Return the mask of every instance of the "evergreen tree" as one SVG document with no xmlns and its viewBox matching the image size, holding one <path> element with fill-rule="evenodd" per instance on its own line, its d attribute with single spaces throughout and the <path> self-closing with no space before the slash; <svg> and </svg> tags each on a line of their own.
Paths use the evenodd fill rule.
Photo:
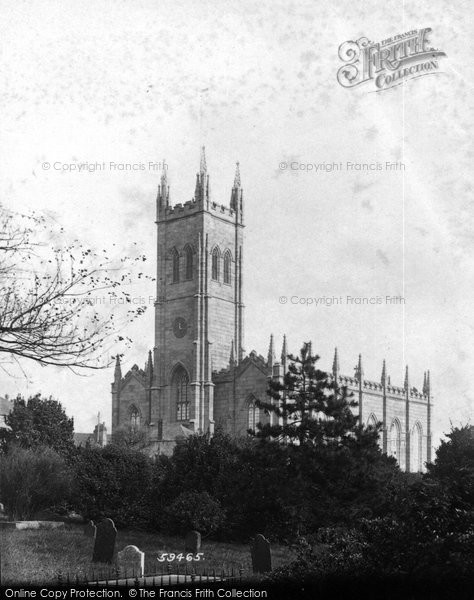
<svg viewBox="0 0 474 600">
<path fill-rule="evenodd" d="M 428 472 L 425 478 L 440 482 L 445 488 L 449 489 L 451 495 L 456 498 L 458 507 L 473 509 L 474 503 L 474 427 L 468 425 L 458 428 L 453 428 L 450 433 L 446 434 L 447 440 L 442 440 L 436 452 L 435 462 L 427 465 Z"/>
<path fill-rule="evenodd" d="M 47 446 L 62 456 L 66 457 L 71 455 L 75 448 L 73 435 L 74 427 L 73 419 L 67 416 L 60 402 L 51 398 L 43 399 L 39 393 L 26 400 L 19 396 L 15 400 L 11 411 L 5 419 L 9 429 L 0 429 L 0 442 L 4 451 L 14 445 L 34 449 L 40 446 Z"/>
<path fill-rule="evenodd" d="M 272 454 L 276 443 L 286 449 L 286 466 L 282 475 L 287 483 L 282 499 L 286 510 L 291 513 L 297 534 L 312 532 L 321 527 L 340 525 L 346 525 L 363 516 L 377 515 L 383 506 L 386 487 L 398 470 L 394 459 L 383 455 L 378 445 L 380 425 L 366 427 L 360 424 L 355 409 L 358 405 L 346 388 L 315 366 L 320 357 L 312 354 L 310 343 L 304 343 L 298 356 L 288 355 L 288 370 L 282 381 L 270 380 L 268 389 L 269 401 L 256 403 L 271 417 L 270 423 L 259 424 L 255 435 Z"/>
<path fill-rule="evenodd" d="M 348 393 L 346 387 L 338 387 L 336 382 L 330 381 L 328 374 L 315 367 L 320 357 L 311 353 L 311 343 L 304 343 L 299 356 L 289 355 L 289 366 L 282 382 L 271 379 L 267 393 L 271 398 L 270 402 L 257 401 L 257 405 L 264 410 L 266 414 L 275 415 L 278 423 L 259 424 L 256 436 L 263 439 L 276 439 L 303 446 L 324 445 L 330 443 L 341 444 L 348 435 L 354 435 L 357 429 L 358 416 L 350 409 L 358 405 Z"/>
</svg>

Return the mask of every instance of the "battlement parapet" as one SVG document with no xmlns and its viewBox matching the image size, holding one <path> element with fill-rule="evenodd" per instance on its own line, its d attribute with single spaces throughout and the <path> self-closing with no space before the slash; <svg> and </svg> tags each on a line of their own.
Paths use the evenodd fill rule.
<svg viewBox="0 0 474 600">
<path fill-rule="evenodd" d="M 165 213 L 166 217 L 175 216 L 181 216 L 181 214 L 185 212 L 202 210 L 202 201 L 193 199 L 188 201 L 183 204 L 182 203 L 178 203 L 172 206 L 166 206 Z"/>
<path fill-rule="evenodd" d="M 219 204 L 215 202 L 211 202 L 209 206 L 210 210 L 224 214 L 227 216 L 232 217 L 235 215 L 235 211 L 229 207 L 226 206 L 222 204 Z"/>
<path fill-rule="evenodd" d="M 367 380 L 363 380 L 362 385 L 362 391 L 368 391 L 372 390 L 381 395 L 383 394 L 383 385 L 379 382 Z M 359 388 L 359 382 L 357 378 L 343 375 L 338 376 L 338 385 L 354 388 Z M 394 396 L 406 397 L 406 391 L 404 387 L 395 386 L 388 384 L 385 388 L 387 395 Z M 428 401 L 428 395 L 421 392 L 413 386 L 409 391 L 409 397 L 413 399 L 424 401 Z"/>
<path fill-rule="evenodd" d="M 208 207 L 205 207 L 203 201 L 199 199 L 193 199 L 182 203 L 178 203 L 171 206 L 166 206 L 164 210 L 165 219 L 184 216 L 187 213 L 205 210 L 211 213 L 215 213 L 220 216 L 222 215 L 228 218 L 235 219 L 235 210 L 223 204 L 220 204 L 216 202 L 209 202 Z"/>
</svg>

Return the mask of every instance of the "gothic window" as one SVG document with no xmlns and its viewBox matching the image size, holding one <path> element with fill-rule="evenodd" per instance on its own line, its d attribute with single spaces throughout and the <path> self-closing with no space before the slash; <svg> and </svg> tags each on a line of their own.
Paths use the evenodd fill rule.
<svg viewBox="0 0 474 600">
<path fill-rule="evenodd" d="M 187 280 L 189 280 L 193 278 L 193 251 L 191 247 L 190 246 L 186 246 L 185 251 L 185 275 Z"/>
<path fill-rule="evenodd" d="M 224 256 L 224 272 L 223 270 L 224 278 L 224 283 L 229 284 L 231 283 L 231 255 L 230 251 L 226 251 L 226 252 Z"/>
<path fill-rule="evenodd" d="M 140 423 L 141 419 L 140 413 L 137 407 L 133 405 L 130 409 L 130 425 L 133 431 L 137 431 L 140 427 Z"/>
<path fill-rule="evenodd" d="M 256 406 L 255 399 L 251 398 L 248 403 L 248 428 L 255 431 L 260 418 L 260 412 L 258 407 Z"/>
<path fill-rule="evenodd" d="M 212 279 L 218 281 L 219 279 L 219 267 L 220 255 L 219 248 L 217 247 L 216 246 L 212 252 Z"/>
<path fill-rule="evenodd" d="M 378 422 L 374 414 L 372 412 L 367 421 L 367 426 L 369 426 L 375 429 L 377 426 Z M 379 447 L 381 444 L 380 433 L 378 437 L 378 441 Z"/>
<path fill-rule="evenodd" d="M 415 472 L 422 472 L 422 430 L 421 426 L 419 422 L 417 422 L 414 427 L 411 434 L 411 453 L 410 451 L 412 466 L 411 470 Z"/>
<path fill-rule="evenodd" d="M 398 419 L 393 419 L 390 429 L 389 448 L 389 455 L 395 457 L 400 465 L 401 457 L 401 428 Z"/>
<path fill-rule="evenodd" d="M 172 400 L 174 401 L 176 409 L 176 415 L 177 421 L 188 421 L 190 417 L 189 379 L 187 372 L 183 367 L 178 366 L 174 372 L 172 380 Z"/>
<path fill-rule="evenodd" d="M 376 419 L 374 414 L 372 412 L 367 421 L 367 426 L 375 427 L 377 424 L 377 419 Z"/>
<path fill-rule="evenodd" d="M 179 282 L 180 276 L 179 254 L 178 253 L 176 249 L 173 249 L 172 254 L 172 271 L 173 283 L 175 283 Z"/>
</svg>

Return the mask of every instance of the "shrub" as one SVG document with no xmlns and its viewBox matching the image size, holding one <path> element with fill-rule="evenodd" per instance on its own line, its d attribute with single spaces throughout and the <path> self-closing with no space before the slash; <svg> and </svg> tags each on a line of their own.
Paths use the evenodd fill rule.
<svg viewBox="0 0 474 600">
<path fill-rule="evenodd" d="M 165 527 L 171 533 L 183 534 L 190 530 L 197 530 L 205 535 L 215 532 L 223 524 L 225 516 L 219 502 L 211 498 L 207 492 L 185 492 L 180 494 L 170 507 L 165 510 Z"/>
<path fill-rule="evenodd" d="M 43 446 L 47 446 L 63 457 L 67 458 L 74 454 L 75 448 L 73 434 L 74 426 L 73 419 L 67 416 L 61 404 L 51 398 L 41 398 L 39 393 L 25 401 L 20 395 L 14 402 L 12 410 L 4 419 L 8 428 L 0 429 L 0 445 L 5 452 L 12 446 L 18 445 L 25 448 L 35 448 Z"/>
<path fill-rule="evenodd" d="M 111 518 L 117 527 L 142 527 L 147 526 L 150 520 L 152 465 L 150 458 L 139 451 L 111 444 L 103 448 L 80 448 L 75 461 L 75 490 L 73 507 L 86 518 L 96 520 L 106 517 Z"/>
<path fill-rule="evenodd" d="M 6 454 L 0 456 L 0 496 L 10 517 L 15 520 L 31 519 L 36 512 L 67 500 L 70 492 L 70 478 L 65 461 L 56 452 L 44 446 L 38 446 L 35 450 L 12 446 Z"/>
</svg>

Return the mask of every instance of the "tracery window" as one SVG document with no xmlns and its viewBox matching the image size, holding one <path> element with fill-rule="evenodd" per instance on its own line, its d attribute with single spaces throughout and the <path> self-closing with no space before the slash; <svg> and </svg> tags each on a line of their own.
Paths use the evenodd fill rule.
<svg viewBox="0 0 474 600">
<path fill-rule="evenodd" d="M 179 366 L 174 373 L 172 381 L 172 396 L 176 409 L 176 415 L 177 421 L 188 421 L 190 417 L 189 381 L 188 375 L 186 371 L 183 367 Z"/>
</svg>

